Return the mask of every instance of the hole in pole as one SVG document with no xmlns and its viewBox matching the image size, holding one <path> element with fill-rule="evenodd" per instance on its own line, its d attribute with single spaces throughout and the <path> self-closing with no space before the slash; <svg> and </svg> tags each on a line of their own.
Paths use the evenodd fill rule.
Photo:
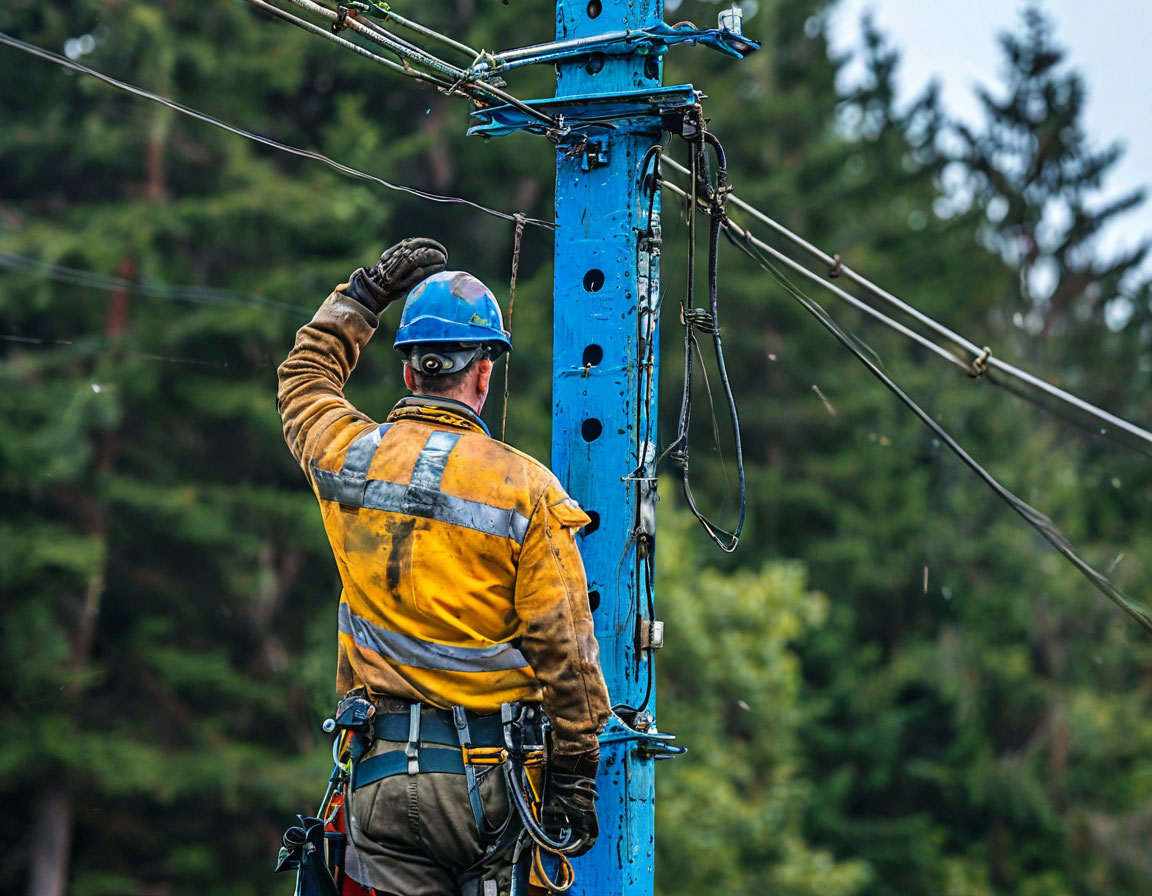
<svg viewBox="0 0 1152 896">
<path fill-rule="evenodd" d="M 587 418 L 581 425 L 581 434 L 585 441 L 591 442 L 598 438 L 603 432 L 603 427 L 601 421 L 596 418 Z"/>
<path fill-rule="evenodd" d="M 587 13 L 589 18 L 594 19 L 600 15 L 602 10 L 602 3 L 598 0 L 589 0 L 587 7 Z"/>
<path fill-rule="evenodd" d="M 602 270 L 598 269 L 589 269 L 586 273 L 583 279 L 583 285 L 586 291 L 591 292 L 597 292 L 602 288 L 605 282 L 605 276 Z"/>
<path fill-rule="evenodd" d="M 649 56 L 644 63 L 644 68 L 645 76 L 652 80 L 657 80 L 660 76 L 660 63 L 657 57 Z"/>
<path fill-rule="evenodd" d="M 600 515 L 598 512 L 590 510 L 585 510 L 591 521 L 581 530 L 582 535 L 586 536 L 595 532 L 600 526 Z"/>
<path fill-rule="evenodd" d="M 606 59 L 605 54 L 601 53 L 593 53 L 589 58 L 585 65 L 586 71 L 590 74 L 598 74 L 604 67 Z"/>
<path fill-rule="evenodd" d="M 595 611 L 599 606 L 601 597 L 599 590 L 590 590 L 588 593 L 589 606 L 591 611 Z"/>
<path fill-rule="evenodd" d="M 595 344 L 589 344 L 584 350 L 582 357 L 582 366 L 586 367 L 599 365 L 602 362 L 604 354 L 602 347 Z"/>
</svg>

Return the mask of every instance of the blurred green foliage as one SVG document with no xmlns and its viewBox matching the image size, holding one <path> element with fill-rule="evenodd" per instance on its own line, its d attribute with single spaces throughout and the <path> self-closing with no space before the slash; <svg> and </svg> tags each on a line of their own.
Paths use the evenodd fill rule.
<svg viewBox="0 0 1152 896">
<path fill-rule="evenodd" d="M 44 832 L 62 833 L 69 894 L 287 893 L 269 872 L 283 826 L 318 800 L 329 762 L 318 722 L 333 704 L 336 577 L 313 500 L 282 442 L 274 406 L 274 369 L 309 310 L 351 271 L 403 234 L 441 238 L 456 263 L 498 286 L 508 278 L 513 227 L 459 205 L 431 205 L 287 156 L 5 48 L 0 58 L 0 251 L 29 260 L 0 272 L 0 676 L 0 800 L 0 891 L 26 891 L 30 865 L 50 854 Z M 1152 657 L 1146 638 L 1002 506 L 757 267 L 724 246 L 720 307 L 749 464 L 749 526 L 735 558 L 709 555 L 665 482 L 656 595 L 669 640 L 660 657 L 660 724 L 692 749 L 658 775 L 658 889 L 661 894 L 1132 896 L 1152 889 L 1152 728 L 1149 719 Z M 985 98 L 986 124 L 961 129 L 947 119 L 932 88 L 903 106 L 895 101 L 896 53 L 867 22 L 860 31 L 867 76 L 856 86 L 837 82 L 844 60 L 829 57 L 820 0 L 773 0 L 746 24 L 765 49 L 742 63 L 683 47 L 669 54 L 664 81 L 701 86 L 739 195 L 975 341 L 1123 415 L 1145 422 L 1152 364 L 1149 285 L 1133 274 L 1139 254 L 1111 258 L 1095 247 L 1100 224 L 1141 199 L 1109 200 L 1105 177 L 1117 150 L 1083 131 L 1084 87 L 1042 17 L 1030 14 L 1006 41 L 1003 84 Z M 8 1 L 0 11 L 0 29 L 239 125 L 403 183 L 550 218 L 552 155 L 536 137 L 465 140 L 465 108 L 238 4 Z M 1144 459 L 939 363 L 828 300 L 829 311 L 879 355 L 888 371 L 1007 485 L 1051 515 L 1085 554 L 1140 600 L 1152 596 L 1152 472 Z M 527 229 L 517 291 L 508 440 L 542 458 L 548 455 L 551 238 Z M 488 4 L 428 0 L 415 17 L 483 48 L 548 40 L 554 24 L 549 0 Z M 675 302 L 684 289 L 685 224 L 673 199 L 665 196 L 663 446 L 669 442 L 680 390 Z M 366 412 L 382 416 L 402 390 L 397 360 L 381 338 L 366 354 L 348 393 Z M 723 519 L 732 513 L 732 458 L 709 450 L 706 415 L 694 422 L 696 493 Z M 188 290 L 94 288 L 43 264 L 158 285 L 228 289 L 197 302 Z M 523 98 L 550 94 L 550 71 L 517 72 L 510 87 Z M 716 6 L 687 0 L 675 15 L 707 23 Z"/>
</svg>

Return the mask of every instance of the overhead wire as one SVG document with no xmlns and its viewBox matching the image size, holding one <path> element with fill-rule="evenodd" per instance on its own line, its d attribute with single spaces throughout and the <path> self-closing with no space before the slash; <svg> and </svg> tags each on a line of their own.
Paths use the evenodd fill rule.
<svg viewBox="0 0 1152 896">
<path fill-rule="evenodd" d="M 988 370 L 990 382 L 1026 400 L 1036 401 L 1018 388 L 1013 388 L 996 374 L 1018 382 L 1056 402 L 1074 409 L 1092 419 L 1101 435 L 1135 450 L 1152 456 L 1152 433 L 1045 381 L 1026 371 L 997 357 L 986 347 L 978 345 L 864 277 L 843 262 L 838 255 L 829 255 L 753 206 L 732 194 L 728 201 L 828 268 L 833 275 L 851 281 L 879 300 L 913 319 L 970 356 L 966 360 L 883 314 L 872 306 L 810 271 L 776 250 L 770 250 L 773 257 L 817 283 L 840 298 L 953 364 L 976 375 Z M 669 158 L 669 167 L 686 176 L 691 176 L 689 169 Z M 1054 411 L 1053 405 L 1036 402 L 1050 411 Z M 666 186 L 677 190 L 676 186 L 665 181 Z"/>
<path fill-rule="evenodd" d="M 307 317 L 313 314 L 312 310 L 267 298 L 261 295 L 208 287 L 177 285 L 173 286 L 147 281 L 133 280 L 55 264 L 0 250 L 0 269 L 33 271 L 57 282 L 104 291 L 126 291 L 153 298 L 216 306 L 243 304 Z"/>
<path fill-rule="evenodd" d="M 131 351 L 120 348 L 110 349 L 104 348 L 90 340 L 68 340 L 44 337 L 31 337 L 18 334 L 0 333 L 0 341 L 39 348 L 62 348 L 92 356 L 114 356 L 118 358 L 149 361 L 189 366 L 230 369 L 228 362 L 219 362 L 193 358 L 160 355 L 153 353 Z"/>
<path fill-rule="evenodd" d="M 509 93 L 481 79 L 476 72 L 453 65 L 399 38 L 377 25 L 363 21 L 360 17 L 336 12 L 309 0 L 289 0 L 295 4 L 342 26 L 346 26 L 362 36 L 414 63 L 427 66 L 437 73 L 436 77 L 405 65 L 400 65 L 378 57 L 356 44 L 276 7 L 264 0 L 245 0 L 250 4 L 267 11 L 306 30 L 381 62 L 389 63 L 388 67 L 402 74 L 434 84 L 449 94 L 458 93 L 480 102 L 476 94 L 480 93 L 516 108 L 528 116 L 552 128 L 560 128 L 560 123 L 551 116 L 538 110 Z"/>
<path fill-rule="evenodd" d="M 386 3 L 375 0 L 364 0 L 363 5 L 369 15 L 375 16 L 383 20 L 392 21 L 399 25 L 425 37 L 439 42 L 448 47 L 474 59 L 484 56 L 483 51 L 478 51 L 444 34 L 405 17 L 397 13 Z"/>
<path fill-rule="evenodd" d="M 54 52 L 0 32 L 0 45 L 5 45 L 93 78 L 132 95 L 158 103 L 184 115 L 266 146 L 297 156 L 321 162 L 339 173 L 371 182 L 390 190 L 400 192 L 433 202 L 465 205 L 486 214 L 512 222 L 518 220 L 515 214 L 497 210 L 464 198 L 433 193 L 394 183 L 334 160 L 319 152 L 300 148 L 235 126 L 155 93 L 114 78 Z M 554 230 L 554 223 L 526 216 L 525 224 Z"/>
<path fill-rule="evenodd" d="M 776 260 L 790 268 L 798 274 L 828 290 L 848 304 L 880 322 L 961 369 L 966 370 L 970 366 L 958 356 L 897 321 L 834 284 L 830 284 L 817 274 L 770 246 L 766 246 L 765 250 Z M 684 189 L 666 179 L 661 184 L 671 192 L 688 200 L 689 195 Z"/>
<path fill-rule="evenodd" d="M 369 39 L 405 60 L 424 66 L 444 78 L 448 86 L 466 74 L 463 70 L 374 24 L 361 22 L 357 16 L 332 10 L 310 0 L 288 0 L 293 4 L 314 14 L 323 16 L 334 23 L 333 30 L 348 28 Z M 264 8 L 277 8 L 261 0 L 254 4 Z M 304 20 L 285 18 L 298 24 Z"/>
<path fill-rule="evenodd" d="M 966 465 L 1000 498 L 1004 501 L 1083 574 L 1097 589 L 1148 632 L 1152 633 L 1152 610 L 1133 600 L 1105 575 L 1094 568 L 1077 553 L 1072 544 L 1049 517 L 1026 502 L 1003 485 L 982 466 L 938 423 L 925 411 L 871 359 L 855 345 L 852 339 L 819 304 L 801 291 L 770 261 L 778 255 L 763 241 L 729 219 L 724 222 L 724 230 L 731 243 L 746 254 L 768 273 L 850 352 Z"/>
<path fill-rule="evenodd" d="M 448 78 L 439 78 L 429 73 L 420 71 L 380 56 L 348 40 L 262 0 L 245 0 L 249 5 L 262 10 L 273 16 L 319 36 L 393 71 L 404 76 L 442 87 L 449 86 L 452 81 Z"/>
</svg>

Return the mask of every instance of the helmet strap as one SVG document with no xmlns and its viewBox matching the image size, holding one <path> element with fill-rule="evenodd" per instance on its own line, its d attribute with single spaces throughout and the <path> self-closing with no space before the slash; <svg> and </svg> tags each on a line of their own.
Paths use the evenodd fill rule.
<svg viewBox="0 0 1152 896">
<path fill-rule="evenodd" d="M 453 350 L 431 346 L 414 346 L 406 357 L 406 363 L 416 372 L 426 377 L 436 377 L 463 371 L 479 358 L 491 357 L 488 345 L 481 344 Z"/>
</svg>

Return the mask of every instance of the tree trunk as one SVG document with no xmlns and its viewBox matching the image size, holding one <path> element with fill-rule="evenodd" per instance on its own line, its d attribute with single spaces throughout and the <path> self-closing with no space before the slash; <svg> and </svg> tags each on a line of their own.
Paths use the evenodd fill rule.
<svg viewBox="0 0 1152 896">
<path fill-rule="evenodd" d="M 39 797 L 32 829 L 32 846 L 30 862 L 28 896 L 64 896 L 70 876 L 71 854 L 74 824 L 74 796 L 67 775 L 62 774 L 46 786 Z M 90 573 L 82 604 L 78 608 L 72 640 L 70 667 L 78 672 L 91 661 L 98 620 L 106 588 L 105 567 L 100 567 Z M 99 495 L 83 492 L 73 497 L 77 526 L 91 537 L 107 541 L 109 527 L 108 506 Z M 113 349 L 118 349 L 128 326 L 129 294 L 125 288 L 113 292 L 105 325 L 105 335 Z M 107 431 L 96 435 L 95 470 L 99 475 L 112 470 L 119 443 L 117 431 Z M 68 704 L 77 704 L 83 697 L 83 686 L 74 682 L 64 690 Z M 131 258 L 125 257 L 119 267 L 120 274 L 127 279 L 134 276 L 136 268 Z"/>
<path fill-rule="evenodd" d="M 69 875 L 74 810 L 73 797 L 67 785 L 62 782 L 51 786 L 42 793 L 37 804 L 33 828 L 34 834 L 28 896 L 64 896 Z"/>
</svg>

